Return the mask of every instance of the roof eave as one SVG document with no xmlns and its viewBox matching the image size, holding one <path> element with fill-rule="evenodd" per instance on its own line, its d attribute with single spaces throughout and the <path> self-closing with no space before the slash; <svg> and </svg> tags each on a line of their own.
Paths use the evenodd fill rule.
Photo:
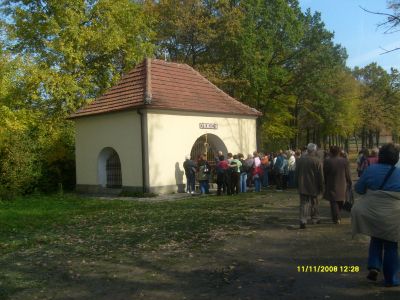
<svg viewBox="0 0 400 300">
<path fill-rule="evenodd" d="M 144 109 L 144 108 L 152 110 L 163 110 L 178 111 L 187 112 L 206 113 L 211 114 L 232 115 L 252 117 L 258 118 L 264 114 L 254 109 L 254 113 L 227 112 L 222 112 L 214 111 L 216 112 L 201 110 L 190 110 L 177 108 L 163 107 L 152 106 L 143 104 L 144 105 L 140 105 L 126 108 L 112 110 L 108 111 L 92 112 L 86 114 L 82 114 L 76 113 L 69 116 L 65 119 L 72 120 L 85 117 L 101 115 L 118 112 L 125 111 L 140 109 Z"/>
</svg>

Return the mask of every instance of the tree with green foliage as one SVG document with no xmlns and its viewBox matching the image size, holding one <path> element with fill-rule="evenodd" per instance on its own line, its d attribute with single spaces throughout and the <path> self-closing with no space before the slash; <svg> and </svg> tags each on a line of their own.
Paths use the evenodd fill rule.
<svg viewBox="0 0 400 300">
<path fill-rule="evenodd" d="M 292 137 L 294 133 L 290 125 L 291 111 L 295 99 L 290 90 L 290 81 L 292 76 L 290 66 L 296 56 L 296 48 L 302 38 L 303 32 L 302 24 L 299 17 L 301 12 L 296 1 L 245 1 L 244 6 L 245 16 L 242 23 L 243 31 L 239 40 L 239 44 L 243 66 L 241 72 L 241 79 L 250 83 L 238 93 L 239 98 L 263 112 L 259 128 L 262 144 L 280 139 L 287 140 Z"/>
<path fill-rule="evenodd" d="M 158 56 L 168 55 L 169 59 L 189 64 L 195 66 L 203 61 L 203 58 L 209 50 L 209 44 L 211 40 L 215 38 L 215 23 L 217 18 L 213 13 L 212 5 L 208 6 L 204 4 L 204 1 L 198 0 L 188 0 L 184 1 L 170 0 L 157 1 L 152 7 L 152 13 L 157 16 L 156 28 L 157 36 Z"/>
<path fill-rule="evenodd" d="M 327 31 L 318 14 L 302 13 L 297 1 L 276 0 L 272 1 L 249 0 L 241 1 L 188 1 L 183 4 L 173 0 L 156 2 L 153 6 L 159 17 L 158 44 L 172 59 L 191 64 L 229 94 L 247 104 L 259 109 L 263 114 L 258 123 L 261 144 L 265 145 L 278 144 L 288 146 L 291 139 L 291 147 L 297 147 L 307 139 L 299 134 L 312 128 L 321 127 L 327 119 L 336 118 L 327 114 L 334 114 L 329 103 L 333 96 L 330 92 L 334 83 L 340 84 L 339 80 L 327 82 L 336 75 L 340 77 L 345 69 L 346 52 L 342 47 L 333 43 L 333 34 Z M 316 135 L 322 140 L 321 136 L 330 132 L 321 131 Z"/>
<path fill-rule="evenodd" d="M 261 111 L 264 115 L 258 119 L 259 147 L 272 150 L 283 147 L 297 148 L 310 141 L 325 144 L 346 144 L 354 132 L 363 136 L 363 145 L 374 134 L 379 141 L 379 130 L 390 127 L 400 134 L 400 123 L 398 119 L 400 76 L 396 69 L 389 74 L 375 64 L 350 72 L 345 65 L 347 56 L 344 48 L 334 43 L 333 34 L 326 29 L 319 13 L 302 12 L 297 0 L 187 0 L 134 1 L 130 0 L 44 0 L 38 1 L 16 0 L 2 0 L 0 4 L 2 19 L 0 23 L 0 122 L 0 165 L 2 194 L 26 193 L 36 188 L 47 191 L 72 186 L 74 179 L 74 155 L 73 126 L 64 118 L 70 113 L 100 95 L 124 73 L 150 55 L 190 64 L 222 89 L 237 99 Z M 16 178 L 13 170 L 21 171 L 22 177 Z"/>
<path fill-rule="evenodd" d="M 55 190 L 59 187 L 72 187 L 74 182 L 74 155 L 73 126 L 64 119 L 68 114 L 99 95 L 116 81 L 121 74 L 127 71 L 154 51 L 153 19 L 147 15 L 142 4 L 128 0 L 74 0 L 70 1 L 48 0 L 41 1 L 8 0 L 0 2 L 1 12 L 4 17 L 1 23 L 0 81 L 3 85 L 0 94 L 0 103 L 2 126 L 0 130 L 0 156 L 1 187 L 3 195 L 12 195 L 31 191 L 33 186 L 45 191 Z"/>
<path fill-rule="evenodd" d="M 30 73 L 30 80 L 37 84 L 38 97 L 35 106 L 40 107 L 51 113 L 64 115 L 79 108 L 87 101 L 96 97 L 116 80 L 121 73 L 128 70 L 153 52 L 154 47 L 152 42 L 153 32 L 151 28 L 152 19 L 145 15 L 143 7 L 133 1 L 125 0 L 101 0 L 95 1 L 73 0 L 66 1 L 52 0 L 38 1 L 8 0 L 1 3 L 2 10 L 7 16 L 5 27 L 9 41 L 9 49 L 16 55 L 24 55 L 33 61 L 37 68 Z"/>
<path fill-rule="evenodd" d="M 30 112 L 26 110 L 22 110 L 15 112 L 12 111 L 2 104 L 0 107 L 0 199 L 8 199 L 13 197 L 18 194 L 32 191 L 34 188 L 40 175 L 40 171 L 37 162 L 38 157 L 35 151 L 36 144 L 32 143 L 29 132 L 32 119 Z"/>
<path fill-rule="evenodd" d="M 334 119 L 335 115 L 328 115 L 336 113 L 331 108 L 335 99 L 331 92 L 333 83 L 340 84 L 340 81 L 334 80 L 345 68 L 345 61 L 347 57 L 345 50 L 339 45 L 333 44 L 333 33 L 329 32 L 322 21 L 319 13 L 311 14 L 309 9 L 302 17 L 304 29 L 304 34 L 298 47 L 298 52 L 291 68 L 293 73 L 293 78 L 291 85 L 296 96 L 296 100 L 293 112 L 293 125 L 296 130 L 296 137 L 291 144 L 295 147 L 299 146 L 300 141 L 309 143 L 312 140 L 320 144 L 324 143 L 323 137 L 330 133 L 323 127 L 328 119 Z M 304 136 L 303 132 L 306 132 L 306 139 Z"/>
<path fill-rule="evenodd" d="M 372 148 L 375 140 L 377 146 L 379 143 L 379 134 L 384 129 L 389 129 L 398 130 L 398 116 L 400 112 L 400 104 L 399 75 L 397 70 L 392 69 L 390 75 L 381 67 L 375 63 L 371 63 L 363 68 L 356 67 L 352 72 L 362 86 L 362 100 L 360 109 L 361 111 L 362 122 L 360 130 L 360 134 L 362 139 L 362 146 Z"/>
<path fill-rule="evenodd" d="M 290 77 L 289 71 L 285 66 L 293 55 L 293 51 L 301 36 L 301 26 L 298 16 L 301 12 L 296 1 L 263 1 L 248 0 L 244 1 L 189 1 L 180 6 L 177 1 L 160 1 L 157 8 L 164 13 L 161 18 L 162 33 L 159 37 L 158 45 L 164 45 L 170 56 L 184 62 L 189 62 L 226 91 L 236 98 L 262 111 L 264 115 L 259 124 L 259 129 L 271 138 L 280 138 L 290 133 L 291 129 L 287 122 L 290 117 L 289 108 L 292 104 L 291 98 L 283 96 L 285 84 Z M 180 16 L 191 20 L 186 26 L 179 21 Z M 175 11 L 176 15 L 170 13 L 164 5 L 171 5 L 170 10 Z M 194 32 L 198 33 L 195 40 L 191 39 Z M 187 60 L 187 52 L 192 56 Z M 191 52 L 187 49 L 198 49 Z M 179 9 L 175 8 L 178 4 Z"/>
</svg>

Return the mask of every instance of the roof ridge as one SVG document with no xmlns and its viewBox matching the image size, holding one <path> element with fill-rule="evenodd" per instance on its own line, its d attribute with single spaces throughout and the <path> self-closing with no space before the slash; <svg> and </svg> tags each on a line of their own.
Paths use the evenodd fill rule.
<svg viewBox="0 0 400 300">
<path fill-rule="evenodd" d="M 163 64 L 175 65 L 180 66 L 189 66 L 185 63 L 181 63 L 177 62 L 166 61 L 161 59 L 151 58 L 151 61 Z"/>
<path fill-rule="evenodd" d="M 204 81 L 205 81 L 210 84 L 220 93 L 222 93 L 222 95 L 231 101 L 242 106 L 244 108 L 249 108 L 258 113 L 261 114 L 258 110 L 245 104 L 238 100 L 234 98 L 225 92 L 209 80 L 198 71 L 192 67 L 186 64 L 185 65 L 195 72 L 197 76 L 198 76 Z"/>
</svg>

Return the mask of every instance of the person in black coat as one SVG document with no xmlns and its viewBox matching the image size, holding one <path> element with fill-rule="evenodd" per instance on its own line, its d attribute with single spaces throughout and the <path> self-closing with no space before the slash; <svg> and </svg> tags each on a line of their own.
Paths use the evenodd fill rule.
<svg viewBox="0 0 400 300">
<path fill-rule="evenodd" d="M 186 157 L 185 161 L 183 164 L 187 181 L 186 188 L 186 193 L 194 194 L 195 190 L 195 179 L 196 167 L 196 163 L 192 160 L 191 160 L 189 155 L 187 156 Z"/>
</svg>

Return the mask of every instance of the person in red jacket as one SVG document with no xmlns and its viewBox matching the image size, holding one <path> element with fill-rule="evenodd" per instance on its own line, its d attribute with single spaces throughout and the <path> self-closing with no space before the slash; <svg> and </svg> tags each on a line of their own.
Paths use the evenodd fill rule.
<svg viewBox="0 0 400 300">
<path fill-rule="evenodd" d="M 226 178 L 225 174 L 229 168 L 229 166 L 228 162 L 223 155 L 219 155 L 219 160 L 216 166 L 217 176 L 217 195 L 219 196 L 222 194 L 226 194 L 227 192 L 227 185 Z"/>
</svg>

